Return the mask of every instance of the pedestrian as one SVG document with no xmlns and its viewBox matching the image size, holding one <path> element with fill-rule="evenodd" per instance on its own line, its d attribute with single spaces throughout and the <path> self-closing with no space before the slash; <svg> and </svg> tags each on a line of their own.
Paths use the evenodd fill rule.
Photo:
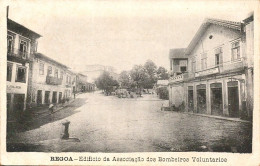
<svg viewBox="0 0 260 166">
<path fill-rule="evenodd" d="M 76 95 L 74 92 L 74 100 Z"/>
<path fill-rule="evenodd" d="M 51 114 L 51 120 L 53 120 L 54 106 L 55 105 L 51 104 L 49 106 L 49 110 Z"/>
</svg>

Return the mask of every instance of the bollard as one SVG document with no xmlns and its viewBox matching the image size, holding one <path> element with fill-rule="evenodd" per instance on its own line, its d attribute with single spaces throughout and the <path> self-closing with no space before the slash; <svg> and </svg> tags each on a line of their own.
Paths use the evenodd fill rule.
<svg viewBox="0 0 260 166">
<path fill-rule="evenodd" d="M 69 127 L 70 121 L 66 121 L 61 124 L 64 125 L 64 131 L 62 137 L 62 139 L 69 139 Z"/>
</svg>

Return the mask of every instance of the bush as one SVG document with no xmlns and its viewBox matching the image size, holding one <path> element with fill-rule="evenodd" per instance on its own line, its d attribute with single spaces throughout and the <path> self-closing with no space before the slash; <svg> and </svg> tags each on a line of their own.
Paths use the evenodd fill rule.
<svg viewBox="0 0 260 166">
<path fill-rule="evenodd" d="M 158 94 L 160 99 L 163 99 L 168 100 L 169 98 L 169 92 L 167 88 L 168 87 L 162 87 L 158 88 Z"/>
</svg>

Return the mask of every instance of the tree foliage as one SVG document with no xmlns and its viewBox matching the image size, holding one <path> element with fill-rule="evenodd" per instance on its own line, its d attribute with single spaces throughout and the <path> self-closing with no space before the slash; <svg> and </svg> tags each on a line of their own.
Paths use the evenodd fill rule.
<svg viewBox="0 0 260 166">
<path fill-rule="evenodd" d="M 158 79 L 169 79 L 167 70 L 163 67 L 159 67 L 158 70 L 156 64 L 152 61 L 151 60 L 147 60 L 144 65 L 136 65 L 129 71 L 124 71 L 120 73 L 119 80 L 121 87 L 125 87 L 129 88 L 133 87 L 137 88 L 142 89 L 142 88 L 149 89 L 153 88 L 154 84 L 156 83 Z"/>
<path fill-rule="evenodd" d="M 126 71 L 122 71 L 119 76 L 120 87 L 121 86 L 123 88 L 127 88 L 132 87 L 130 86 L 134 83 L 133 82 L 131 78 L 130 73 Z"/>
<path fill-rule="evenodd" d="M 157 70 L 157 76 L 158 80 L 168 80 L 169 79 L 169 75 L 167 70 L 163 67 L 160 66 Z"/>
<path fill-rule="evenodd" d="M 95 82 L 97 87 L 98 88 L 102 90 L 104 90 L 107 95 L 111 94 L 112 90 L 113 92 L 114 87 L 120 86 L 119 85 L 119 84 L 117 80 L 113 79 L 111 75 L 110 76 L 109 72 L 105 72 L 107 71 L 104 72 L 97 78 Z"/>
</svg>

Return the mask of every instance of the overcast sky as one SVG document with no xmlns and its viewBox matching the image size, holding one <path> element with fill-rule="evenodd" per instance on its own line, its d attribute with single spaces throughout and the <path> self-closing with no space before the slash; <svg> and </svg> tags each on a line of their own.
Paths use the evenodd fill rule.
<svg viewBox="0 0 260 166">
<path fill-rule="evenodd" d="M 169 63 L 168 56 L 170 48 L 182 48 L 187 46 L 203 21 L 206 17 L 210 17 L 235 21 L 243 21 L 251 10 L 250 3 L 243 1 L 236 2 L 214 1 L 206 3 L 202 1 L 191 2 L 185 1 L 180 2 L 174 1 L 156 2 L 158 1 L 84 1 L 57 1 L 27 1 L 15 1 L 9 4 L 9 18 L 44 36 L 39 40 L 38 51 L 74 69 L 82 69 L 86 65 L 97 64 L 114 66 L 118 72 L 131 69 L 134 64 L 143 64 L 148 58 L 155 62 L 157 66 L 163 66 L 169 69 Z"/>
</svg>

